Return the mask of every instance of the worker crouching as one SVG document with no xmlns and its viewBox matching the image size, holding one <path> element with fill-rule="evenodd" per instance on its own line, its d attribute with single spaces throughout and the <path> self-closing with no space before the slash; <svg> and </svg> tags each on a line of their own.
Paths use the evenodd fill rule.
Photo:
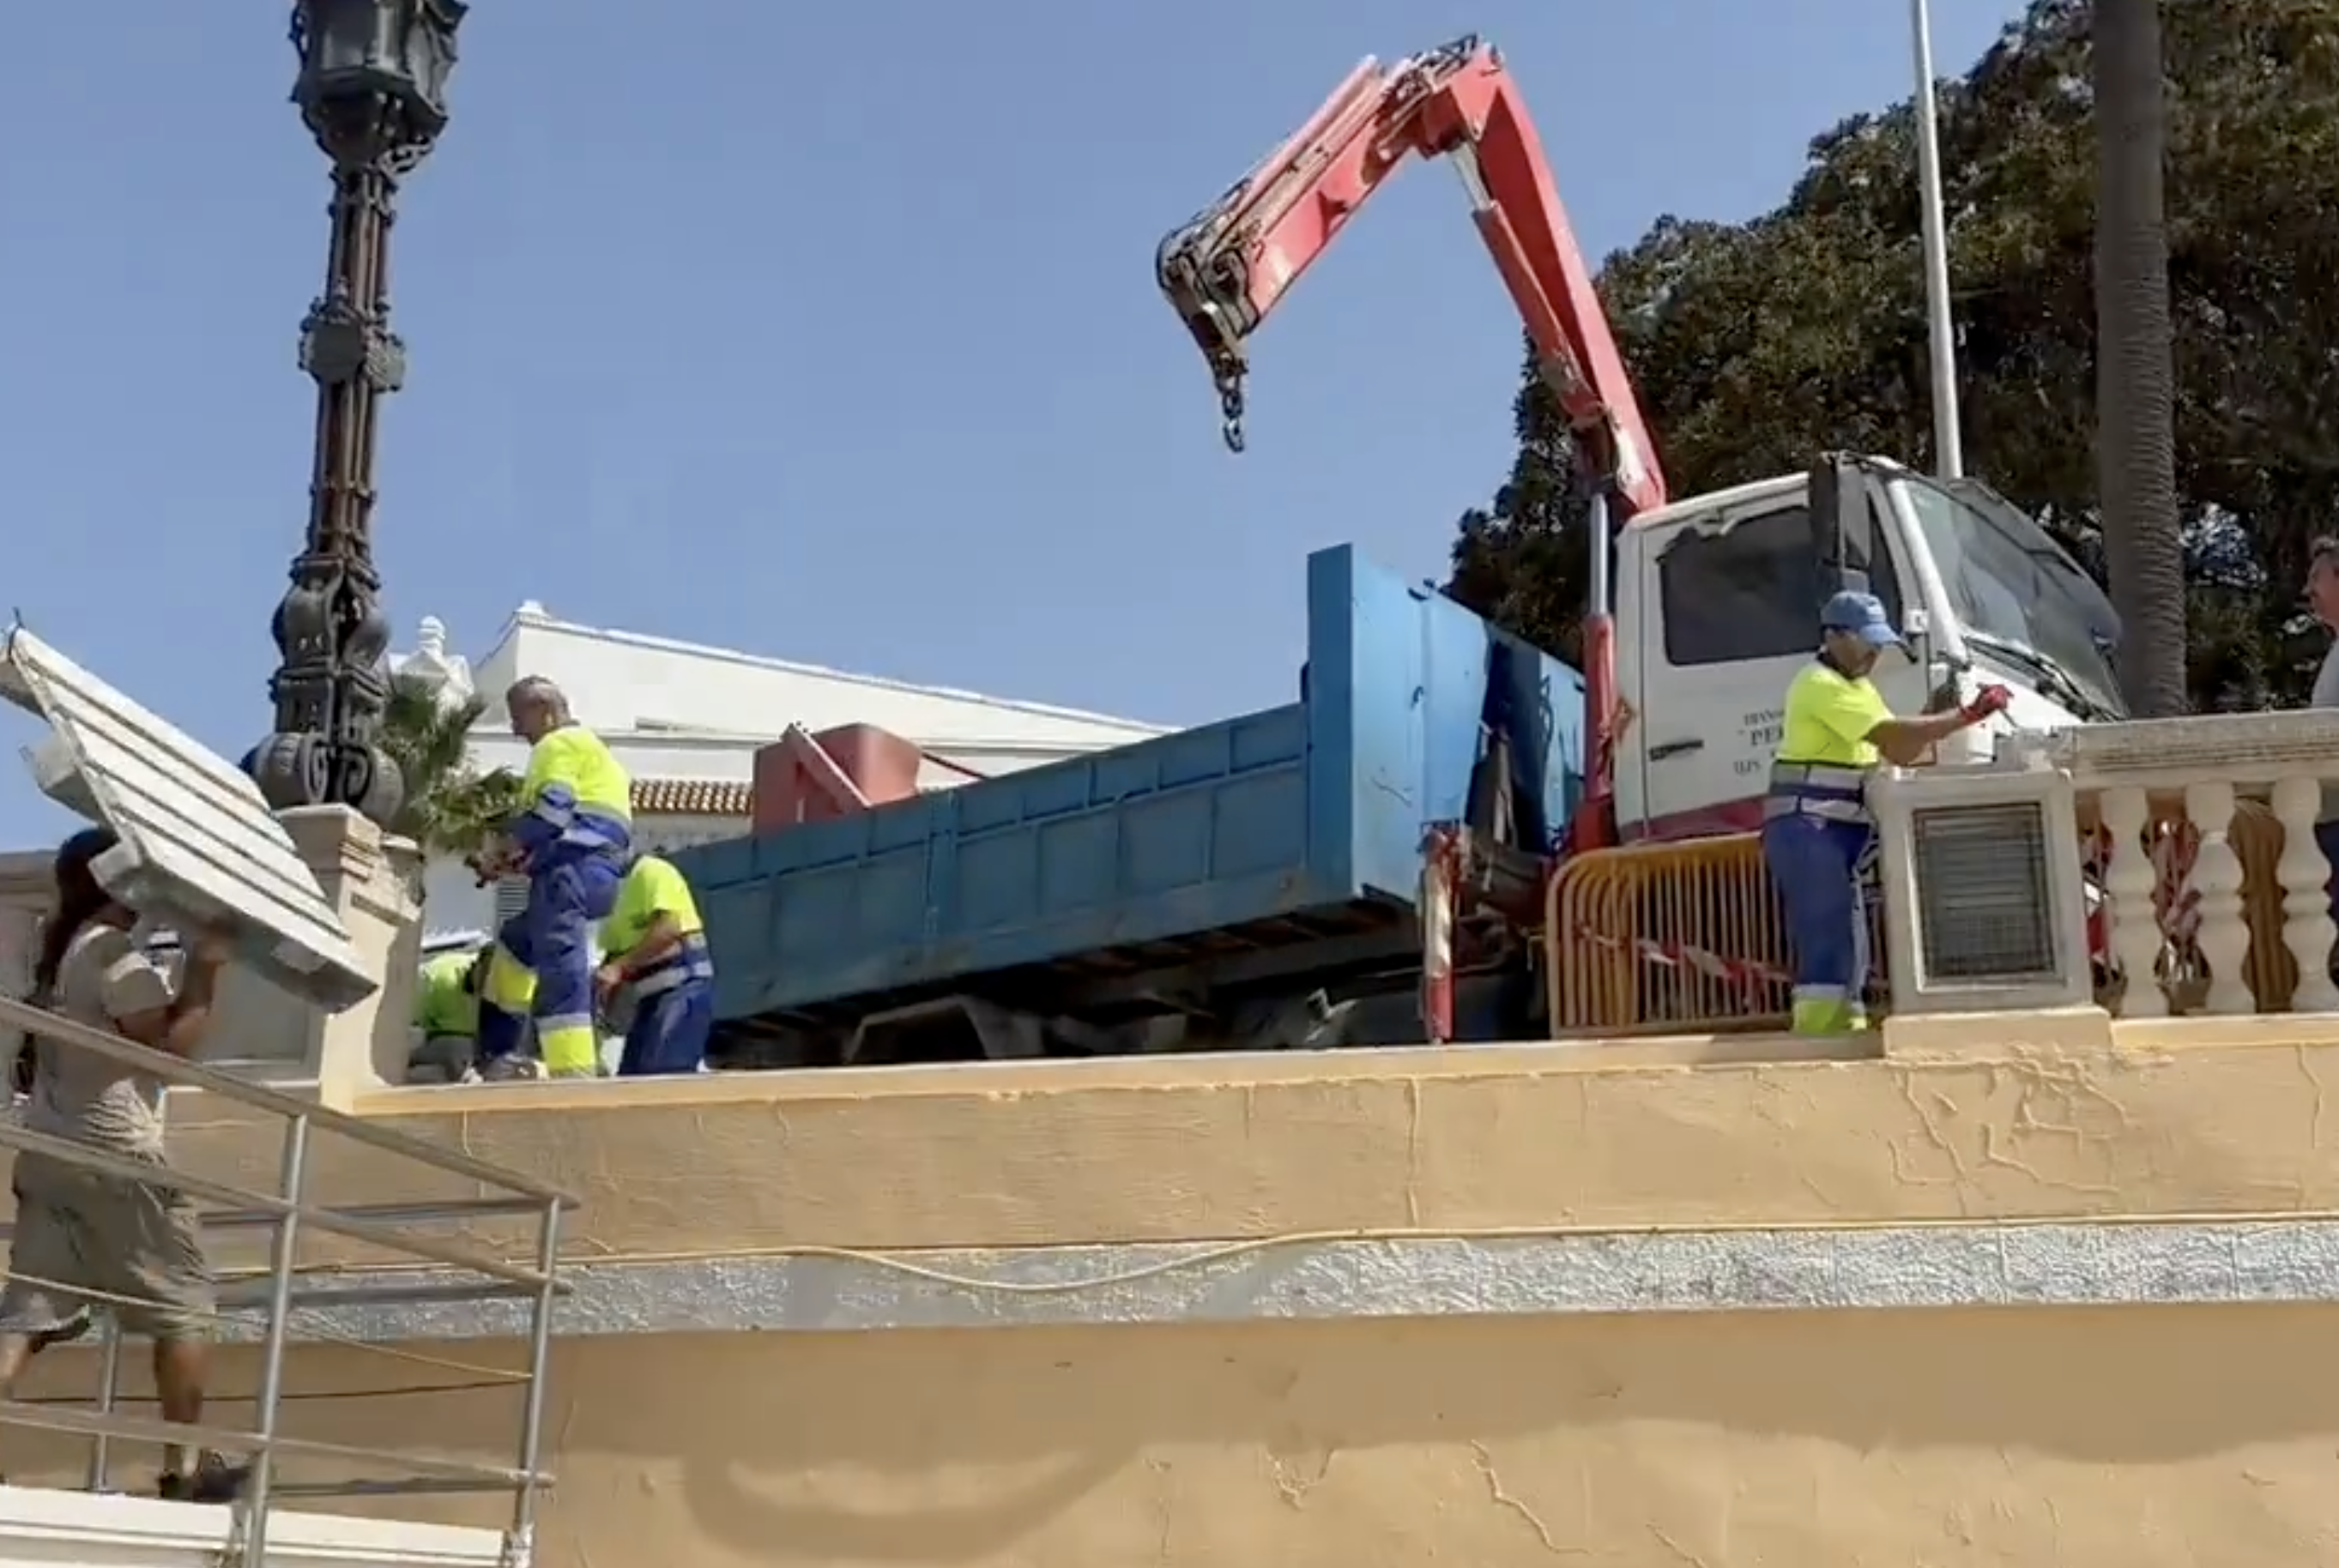
<svg viewBox="0 0 2339 1568">
<path fill-rule="evenodd" d="M 528 903 L 501 928 L 482 989 L 478 1051 L 483 1078 L 533 1076 L 521 1020 L 531 1017 L 543 1067 L 553 1078 L 597 1076 L 598 1050 L 595 1021 L 594 926 L 612 912 L 631 853 L 630 778 L 601 739 L 575 721 L 558 687 L 539 676 L 515 683 L 506 695 L 512 730 L 532 746 L 522 784 L 522 809 L 506 827 L 504 843 L 478 864 L 483 877 L 518 871 L 528 876 Z"/>
<path fill-rule="evenodd" d="M 408 1083 L 454 1083 L 466 1080 L 475 1070 L 480 1015 L 479 989 L 491 960 L 492 948 L 485 946 L 439 954 L 425 962 L 419 976 L 412 1017 L 415 1042 L 409 1052 Z"/>
<path fill-rule="evenodd" d="M 1836 1035 L 1866 1028 L 1865 993 L 1870 961 L 1870 923 L 1862 871 L 1874 834 L 1865 789 L 1879 762 L 1914 766 L 1941 739 L 2004 711 L 2011 699 L 2007 687 L 1989 685 L 1964 705 L 1909 718 L 1894 717 L 1870 676 L 1881 652 L 1902 643 L 1879 599 L 1870 595 L 1848 591 L 1832 596 L 1821 610 L 1821 646 L 1815 661 L 1797 675 L 1785 697 L 1782 738 L 1764 805 L 1762 840 L 1766 863 L 1782 904 L 1795 960 L 1791 1028 L 1798 1034 Z"/>
</svg>

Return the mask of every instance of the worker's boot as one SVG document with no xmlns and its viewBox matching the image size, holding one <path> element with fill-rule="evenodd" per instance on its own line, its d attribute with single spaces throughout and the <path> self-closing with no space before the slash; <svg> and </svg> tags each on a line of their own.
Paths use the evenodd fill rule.
<svg viewBox="0 0 2339 1568">
<path fill-rule="evenodd" d="M 166 1500 L 207 1504 L 231 1503 L 240 1496 L 252 1473 L 250 1463 L 235 1464 L 215 1451 L 201 1450 L 192 1472 L 166 1473 L 160 1477 L 159 1495 Z"/>
<path fill-rule="evenodd" d="M 94 1315 L 86 1308 L 75 1312 L 65 1323 L 41 1330 L 31 1336 L 30 1351 L 35 1355 L 54 1346 L 70 1343 L 80 1338 L 90 1330 L 94 1323 Z"/>
</svg>

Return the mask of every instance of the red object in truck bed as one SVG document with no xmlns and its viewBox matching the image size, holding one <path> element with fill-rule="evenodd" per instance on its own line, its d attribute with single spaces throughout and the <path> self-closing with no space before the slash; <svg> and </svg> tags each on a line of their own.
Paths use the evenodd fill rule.
<svg viewBox="0 0 2339 1568">
<path fill-rule="evenodd" d="M 873 725 L 849 724 L 814 735 L 792 725 L 777 741 L 757 750 L 754 760 L 751 809 L 752 830 L 760 835 L 805 823 L 837 818 L 916 794 L 924 754 L 905 738 Z"/>
</svg>

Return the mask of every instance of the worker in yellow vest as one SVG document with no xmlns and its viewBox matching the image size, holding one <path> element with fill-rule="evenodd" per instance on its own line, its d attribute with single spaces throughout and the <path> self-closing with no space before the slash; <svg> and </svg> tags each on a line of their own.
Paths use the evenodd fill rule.
<svg viewBox="0 0 2339 1568">
<path fill-rule="evenodd" d="M 599 1054 L 594 1022 L 593 926 L 611 913 L 631 851 L 630 778 L 598 736 L 576 721 L 559 687 L 539 676 L 516 682 L 506 699 L 513 732 L 532 746 L 522 783 L 522 809 L 506 826 L 503 842 L 476 864 L 483 878 L 522 873 L 529 883 L 526 907 L 500 930 L 483 989 L 479 1070 L 484 1078 L 597 1076 Z M 540 1065 L 528 1058 L 520 1017 L 532 1017 Z"/>
<path fill-rule="evenodd" d="M 620 884 L 613 910 L 598 929 L 598 947 L 603 958 L 595 973 L 597 1017 L 607 1017 L 623 996 L 631 1000 L 632 1015 L 617 1071 L 622 1076 L 696 1072 L 703 1062 L 713 1021 L 713 965 L 696 898 L 681 871 L 659 855 L 645 854 L 635 857 Z M 484 1011 L 488 1038 L 522 1038 L 533 991 L 533 976 L 521 974 Z"/>
<path fill-rule="evenodd" d="M 423 963 L 416 990 L 412 1022 L 419 1039 L 410 1054 L 409 1082 L 461 1082 L 474 1067 L 480 1013 L 479 989 L 488 961 L 488 949 L 480 947 L 439 953 Z"/>
<path fill-rule="evenodd" d="M 596 975 L 597 992 L 605 1004 L 620 993 L 630 994 L 635 1007 L 617 1072 L 621 1077 L 696 1072 L 702 1067 L 714 1020 L 714 967 L 695 896 L 681 871 L 659 855 L 637 856 L 620 886 L 615 907 L 599 932 L 604 960 Z"/>
<path fill-rule="evenodd" d="M 1815 660 L 1797 674 L 1785 696 L 1781 745 L 1771 771 L 1762 832 L 1764 858 L 1781 902 L 1795 961 L 1791 1027 L 1797 1034 L 1834 1035 L 1865 1029 L 1870 923 L 1861 869 L 1874 831 L 1864 792 L 1880 762 L 1912 766 L 1940 739 L 2004 711 L 2011 699 L 2008 687 L 1989 685 L 1961 707 L 1910 718 L 1894 717 L 1870 676 L 1881 652 L 1902 642 L 1880 600 L 1867 593 L 1841 592 L 1828 600 L 1821 611 L 1821 646 Z"/>
</svg>

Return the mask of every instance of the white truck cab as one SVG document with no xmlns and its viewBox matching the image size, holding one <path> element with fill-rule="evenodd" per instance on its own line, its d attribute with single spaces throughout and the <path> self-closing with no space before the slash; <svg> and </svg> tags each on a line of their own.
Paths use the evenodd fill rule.
<svg viewBox="0 0 2339 1568">
<path fill-rule="evenodd" d="M 1782 695 L 1818 646 L 1818 606 L 1844 587 L 1875 593 L 1909 640 L 1908 652 L 1886 651 L 1873 677 L 1895 713 L 1919 713 L 1934 689 L 1954 678 L 1968 695 L 1985 681 L 2008 685 L 2017 695 L 2007 716 L 1942 744 L 1940 761 L 1985 758 L 1999 726 L 2042 729 L 2126 716 L 2111 663 L 2118 626 L 2106 595 L 2058 544 L 2012 505 L 1975 481 L 1939 482 L 1884 459 L 1830 455 L 1809 471 L 1683 500 L 1629 520 L 1614 547 L 1618 690 L 1627 711 L 1614 761 L 1618 829 L 1625 841 L 1705 836 L 1754 828 L 1781 733 Z"/>
</svg>

